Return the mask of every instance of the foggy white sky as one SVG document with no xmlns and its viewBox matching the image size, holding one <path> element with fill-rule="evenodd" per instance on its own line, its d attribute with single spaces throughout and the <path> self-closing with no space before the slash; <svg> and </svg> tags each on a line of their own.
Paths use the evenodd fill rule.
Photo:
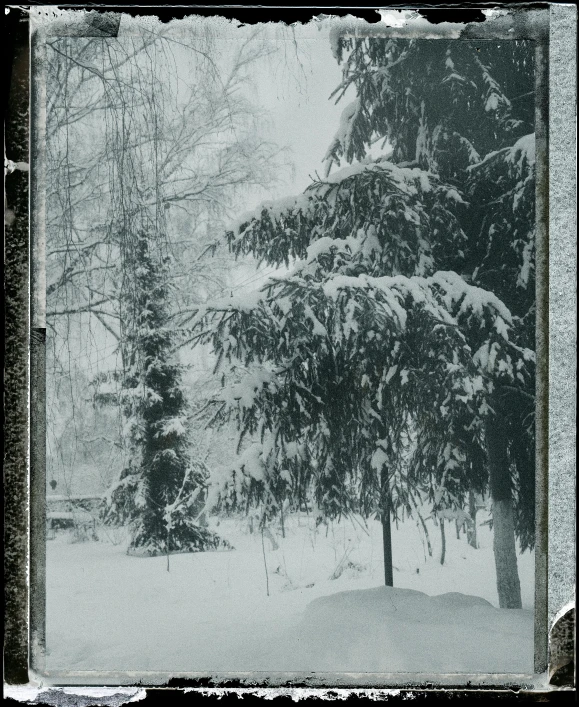
<svg viewBox="0 0 579 707">
<path fill-rule="evenodd" d="M 268 114 L 264 137 L 287 150 L 287 160 L 292 167 L 279 170 L 280 183 L 271 185 L 267 192 L 256 189 L 249 193 L 240 211 L 244 212 L 254 209 L 262 202 L 301 193 L 311 183 L 311 177 L 324 174 L 323 158 L 337 129 L 343 108 L 352 99 L 349 93 L 336 105 L 335 98 L 330 99 L 331 94 L 339 84 L 342 76 L 341 69 L 331 52 L 328 24 L 295 27 L 295 45 L 289 32 L 279 33 L 270 39 L 276 52 L 260 63 L 252 73 L 254 83 L 250 95 L 257 108 Z M 263 277 L 254 277 L 255 266 L 242 263 L 232 279 L 237 291 L 257 289 L 274 270 L 270 267 L 260 267 Z"/>
<path fill-rule="evenodd" d="M 335 100 L 328 97 L 341 81 L 341 70 L 331 52 L 327 29 L 307 32 L 308 36 L 300 39 L 298 46 L 300 65 L 294 53 L 290 53 L 289 60 L 294 59 L 293 63 L 276 72 L 275 67 L 263 70 L 263 77 L 260 81 L 256 97 L 258 103 L 271 114 L 271 139 L 280 145 L 289 146 L 296 176 L 288 176 L 285 186 L 278 189 L 280 196 L 303 191 L 310 182 L 309 176 L 316 172 L 323 173 L 322 160 L 338 127 L 340 115 L 348 100 L 347 96 L 335 106 Z"/>
</svg>

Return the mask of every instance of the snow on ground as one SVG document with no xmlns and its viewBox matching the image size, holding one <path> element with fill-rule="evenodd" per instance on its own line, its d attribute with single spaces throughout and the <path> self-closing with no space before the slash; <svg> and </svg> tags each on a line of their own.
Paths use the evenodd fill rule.
<svg viewBox="0 0 579 707">
<path fill-rule="evenodd" d="M 351 520 L 317 527 L 305 514 L 287 519 L 285 540 L 277 527 L 272 529 L 279 549 L 266 537 L 249 532 L 247 519 L 224 520 L 215 529 L 234 544 L 235 550 L 170 556 L 170 572 L 166 557 L 140 558 L 126 556 L 124 543 L 113 545 L 101 529 L 101 542 L 72 543 L 64 533 L 47 543 L 47 670 L 113 670 L 195 672 L 297 671 L 364 672 L 492 672 L 531 673 L 533 660 L 533 611 L 534 577 L 532 552 L 518 556 L 524 610 L 498 610 L 490 529 L 479 526 L 480 549 L 470 548 L 464 535 L 457 541 L 454 525 L 446 524 L 447 551 L 445 565 L 440 565 L 440 530 L 428 522 L 433 553 L 429 558 L 422 531 L 410 520 L 393 529 L 394 589 L 383 587 L 381 528 L 376 521 Z"/>
</svg>

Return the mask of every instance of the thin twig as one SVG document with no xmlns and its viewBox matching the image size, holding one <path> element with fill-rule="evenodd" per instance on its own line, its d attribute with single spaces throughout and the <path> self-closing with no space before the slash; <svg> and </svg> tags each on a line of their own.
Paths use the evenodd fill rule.
<svg viewBox="0 0 579 707">
<path fill-rule="evenodd" d="M 269 596 L 269 583 L 267 566 L 265 550 L 264 539 L 264 529 L 262 526 L 261 532 L 262 548 L 264 563 L 266 579 L 266 591 L 268 598 Z"/>
</svg>

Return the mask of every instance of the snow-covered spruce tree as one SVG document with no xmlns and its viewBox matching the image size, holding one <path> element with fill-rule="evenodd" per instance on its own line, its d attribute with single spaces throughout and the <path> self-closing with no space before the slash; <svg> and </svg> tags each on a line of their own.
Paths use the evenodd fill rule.
<svg viewBox="0 0 579 707">
<path fill-rule="evenodd" d="M 417 496 L 425 488 L 437 512 L 459 511 L 469 491 L 483 491 L 488 482 L 493 500 L 498 591 L 501 607 L 520 607 L 514 533 L 526 548 L 533 543 L 534 280 L 533 276 L 534 174 L 532 110 L 533 72 L 531 51 L 523 41 L 480 47 L 474 43 L 334 37 L 335 57 L 344 63 L 342 91 L 354 84 L 358 98 L 345 109 L 340 128 L 329 149 L 327 180 L 312 184 L 302 196 L 267 205 L 242 218 L 228 238 L 236 255 L 250 253 L 274 266 L 297 260 L 293 273 L 264 287 L 255 300 L 221 302 L 199 315 L 196 326 L 205 326 L 207 316 L 214 321 L 210 338 L 219 357 L 254 368 L 243 385 L 223 396 L 243 433 L 255 438 L 221 488 L 222 494 L 250 496 L 275 510 L 280 478 L 287 498 L 302 499 L 312 490 L 322 513 L 332 517 L 355 510 L 368 514 L 379 511 L 386 527 L 390 513 L 411 512 Z M 392 160 L 367 158 L 368 150 L 378 139 L 393 146 Z M 331 164 L 343 158 L 356 163 L 330 175 Z"/>
<path fill-rule="evenodd" d="M 392 144 L 395 162 L 407 161 L 435 173 L 448 182 L 464 189 L 468 207 L 458 218 L 468 238 L 460 271 L 465 281 L 494 292 L 513 315 L 512 340 L 524 347 L 534 347 L 534 135 L 534 73 L 532 44 L 528 42 L 486 43 L 466 42 L 384 41 L 370 38 L 348 39 L 335 37 L 334 48 L 338 59 L 345 57 L 342 90 L 353 83 L 358 97 L 348 110 L 348 118 L 329 151 L 330 160 L 343 155 L 350 159 L 362 159 L 372 139 L 385 138 Z M 501 606 L 520 606 L 514 535 L 518 534 L 523 548 L 532 546 L 534 531 L 534 380 L 519 371 L 507 371 L 518 382 L 514 387 L 503 375 L 492 381 L 485 399 L 489 414 L 484 415 L 484 436 L 492 500 L 499 599 Z M 486 375 L 493 374 L 493 349 L 478 349 L 486 366 Z M 516 495 L 515 520 L 512 508 L 513 489 Z"/>
<path fill-rule="evenodd" d="M 146 227 L 141 227 L 131 245 L 132 272 L 128 272 L 126 352 L 128 356 L 128 369 L 123 378 L 122 398 L 124 402 L 131 453 L 130 461 L 110 491 L 105 520 L 110 523 L 127 523 L 133 532 L 128 554 L 147 556 L 212 549 L 226 544 L 197 522 L 196 516 L 202 511 L 206 484 L 206 470 L 189 456 L 187 432 L 187 403 L 181 382 L 181 367 L 175 357 L 176 334 L 169 322 L 169 259 L 162 255 L 159 239 L 153 240 Z"/>
</svg>

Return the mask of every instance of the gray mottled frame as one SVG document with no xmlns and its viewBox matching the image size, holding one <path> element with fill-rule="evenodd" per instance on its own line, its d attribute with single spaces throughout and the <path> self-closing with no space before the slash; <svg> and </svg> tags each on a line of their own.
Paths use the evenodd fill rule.
<svg viewBox="0 0 579 707">
<path fill-rule="evenodd" d="M 34 677 L 45 685 L 156 685 L 169 683 L 196 686 L 228 684 L 333 688 L 362 687 L 465 688 L 548 690 L 548 634 L 554 623 L 575 602 L 575 516 L 574 512 L 575 412 L 575 354 L 576 250 L 574 236 L 576 220 L 575 123 L 576 7 L 546 3 L 541 6 L 511 5 L 482 23 L 430 25 L 423 20 L 395 28 L 365 24 L 350 17 L 342 21 L 356 31 L 388 36 L 496 40 L 529 39 L 535 41 L 537 78 L 536 129 L 537 165 L 537 520 L 535 620 L 535 675 L 316 674 L 187 674 L 69 671 L 48 676 L 43 668 L 45 601 L 45 368 L 43 180 L 43 43 L 46 35 L 116 36 L 119 15 L 105 15 L 95 28 L 83 9 L 39 26 L 31 33 L 30 44 L 33 71 L 28 85 L 28 56 L 21 35 L 17 42 L 10 100 L 15 113 L 7 122 L 6 145 L 10 159 L 28 161 L 28 130 L 15 119 L 26 112 L 31 86 L 30 184 L 26 173 L 15 171 L 6 177 L 6 201 L 17 217 L 6 231 L 6 351 L 5 544 L 7 617 L 5 633 L 6 683 L 24 685 Z M 30 262 L 26 257 L 29 248 L 28 225 L 28 185 L 30 189 Z"/>
</svg>

